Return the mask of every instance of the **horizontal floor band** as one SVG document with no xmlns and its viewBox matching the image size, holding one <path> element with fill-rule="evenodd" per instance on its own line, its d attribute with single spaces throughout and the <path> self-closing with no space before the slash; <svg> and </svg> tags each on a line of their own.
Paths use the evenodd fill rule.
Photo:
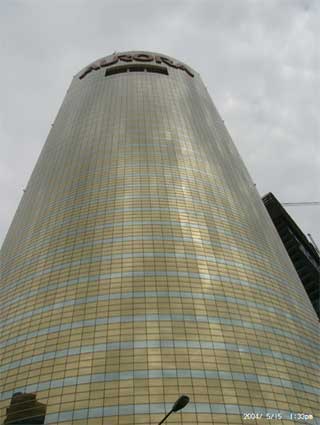
<svg viewBox="0 0 320 425">
<path fill-rule="evenodd" d="M 135 272 L 113 273 L 105 274 L 101 274 L 94 276 L 81 277 L 77 279 L 73 279 L 60 283 L 54 284 L 50 284 L 42 288 L 41 289 L 40 294 L 45 287 L 48 290 L 56 289 L 76 285 L 80 283 L 87 283 L 106 279 L 133 278 L 140 277 L 142 278 L 159 276 L 164 277 L 171 277 L 197 279 L 201 282 L 201 279 L 231 283 L 247 287 L 251 287 L 272 295 L 275 296 L 275 290 L 267 287 L 267 286 L 258 285 L 246 280 L 233 278 L 228 276 L 198 273 L 171 271 L 164 272 L 140 271 Z M 277 297 L 281 298 L 288 302 L 285 294 L 280 294 L 276 293 Z M 5 323 L 14 323 L 16 319 L 15 318 L 9 318 Z M 35 313 L 27 312 L 25 317 L 30 317 Z M 296 306 L 299 302 L 291 300 L 293 305 Z M 312 326 L 312 322 L 310 320 L 310 327 Z"/>
<path fill-rule="evenodd" d="M 64 387 L 72 385 L 76 385 L 87 384 L 97 382 L 104 382 L 140 379 L 186 378 L 203 379 L 212 379 L 227 380 L 249 382 L 254 382 L 259 384 L 272 385 L 318 395 L 320 395 L 319 388 L 293 381 L 254 374 L 247 374 L 236 372 L 210 371 L 183 369 L 161 369 L 157 370 L 144 370 L 120 372 L 85 375 L 43 382 L 36 384 L 32 384 L 17 388 L 13 391 L 6 391 L 1 393 L 1 401 L 12 397 L 13 392 L 24 392 L 29 393 Z"/>
<path fill-rule="evenodd" d="M 195 196 L 200 195 L 209 196 L 222 201 L 221 203 L 232 200 L 231 194 L 220 190 L 221 186 L 215 184 L 209 185 L 207 189 L 197 181 L 183 179 L 179 179 L 178 181 L 168 183 L 152 182 L 150 177 L 145 182 L 141 183 L 134 182 L 130 183 L 126 182 L 125 183 L 107 184 L 94 189 L 90 188 L 81 191 L 77 190 L 75 194 L 68 195 L 46 205 L 47 209 L 54 209 L 66 201 L 72 200 L 77 202 L 79 198 L 87 197 L 87 198 L 92 199 L 92 194 L 97 194 L 95 198 L 101 198 L 106 199 L 110 192 L 118 191 L 117 196 L 122 192 L 126 192 L 131 190 L 132 194 L 139 191 L 148 190 L 149 192 L 147 196 L 157 194 L 158 191 L 165 191 L 166 197 L 170 191 L 172 197 L 172 192 L 181 191 L 187 200 L 190 195 L 193 201 L 195 200 Z M 232 207 L 229 207 L 232 212 Z M 142 196 L 140 194 L 135 196 Z"/>
<path fill-rule="evenodd" d="M 303 343 L 307 347 L 312 347 L 317 351 L 319 348 L 319 344 L 311 340 L 275 327 L 264 325 L 260 323 L 254 323 L 236 319 L 227 319 L 219 317 L 212 317 L 203 315 L 173 314 L 143 314 L 139 315 L 115 316 L 108 318 L 102 318 L 82 320 L 63 324 L 41 329 L 40 330 L 17 336 L 9 340 L 10 344 L 6 342 L 0 344 L 0 347 L 4 347 L 30 338 L 71 329 L 87 327 L 94 327 L 98 325 L 106 325 L 120 323 L 141 322 L 156 321 L 154 322 L 165 321 L 173 322 L 176 321 L 189 321 L 195 323 L 204 323 L 222 325 L 228 325 L 238 327 L 245 329 L 253 329 L 290 338 Z"/>
<path fill-rule="evenodd" d="M 78 260 L 66 262 L 59 260 L 57 264 L 41 270 L 41 272 L 35 272 L 27 274 L 23 279 L 15 282 L 18 285 L 30 279 L 52 273 L 52 272 L 86 264 L 101 263 L 104 261 L 111 261 L 116 259 L 145 258 L 164 258 L 191 259 L 205 261 L 210 263 L 230 266 L 248 271 L 256 273 L 267 278 L 274 281 L 278 284 L 284 286 L 288 285 L 288 280 L 280 278 L 267 269 L 267 271 L 261 267 L 258 267 L 249 263 L 228 260 L 217 256 L 196 254 L 192 253 L 183 253 L 153 252 L 135 252 L 119 254 L 105 255 L 82 257 Z M 298 288 L 297 286 L 290 288 L 299 294 L 304 295 L 302 288 Z M 149 222 L 136 222 L 140 225 L 147 225 Z M 71 249 L 58 251 L 60 252 L 67 252 Z M 99 226 L 95 226 L 97 231 Z M 25 269 L 28 264 L 24 264 Z M 5 282 L 4 276 L 3 274 L 3 282 Z M 123 226 L 127 225 L 123 222 Z M 56 251 L 54 255 L 58 255 Z M 14 269 L 11 274 L 14 274 Z"/>
<path fill-rule="evenodd" d="M 56 227 L 63 228 L 71 224 L 75 225 L 77 223 L 82 220 L 87 220 L 91 218 L 107 217 L 111 215 L 122 214 L 126 215 L 138 213 L 142 216 L 148 212 L 151 216 L 153 212 L 168 213 L 187 214 L 190 220 L 191 216 L 201 217 L 199 218 L 208 217 L 210 218 L 215 217 L 219 217 L 219 220 L 226 224 L 230 222 L 239 226 L 243 227 L 243 224 L 230 219 L 229 220 L 219 215 L 212 213 L 208 213 L 204 211 L 193 210 L 171 207 L 161 207 L 157 208 L 153 207 L 148 207 L 140 208 L 134 207 L 136 208 L 113 208 L 106 211 L 105 210 L 92 213 L 77 214 L 76 216 L 71 216 L 63 220 L 61 220 L 57 223 L 55 222 L 45 228 L 40 230 L 36 237 L 34 233 L 28 238 L 32 240 L 35 236 L 38 240 L 40 237 L 40 244 L 38 241 L 36 244 L 32 243 L 32 248 L 40 247 L 49 240 L 52 241 L 64 236 L 69 235 L 70 230 L 61 233 L 57 236 L 44 239 L 41 237 L 49 231 L 52 232 Z M 9 258 L 10 259 L 2 269 L 11 271 L 11 263 L 25 254 L 25 250 L 23 253 Z M 253 252 L 245 252 L 253 258 L 262 259 L 262 256 Z M 46 258 L 47 254 L 43 256 L 38 256 L 34 261 L 38 259 Z M 31 264 L 32 260 L 28 260 L 25 264 Z M 238 250 L 238 247 L 233 247 L 232 250 Z M 24 263 L 19 266 L 24 267 Z"/>
<path fill-rule="evenodd" d="M 136 291 L 138 292 L 117 293 L 105 295 L 90 296 L 77 299 L 72 298 L 67 300 L 37 308 L 2 321 L 2 326 L 6 326 L 32 316 L 54 310 L 72 306 L 116 300 L 135 298 L 162 298 L 164 297 L 190 299 L 198 299 L 212 301 L 219 301 L 236 304 L 257 309 L 259 311 L 266 311 L 284 317 L 293 322 L 299 324 L 302 332 L 304 328 L 308 328 L 310 332 L 315 332 L 316 337 L 318 334 L 318 327 L 309 323 L 304 322 L 302 328 L 301 318 L 274 307 L 252 301 L 244 300 L 239 298 L 221 295 L 217 295 L 202 293 L 198 293 L 183 291 Z M 47 291 L 42 290 L 38 292 L 38 294 L 43 293 L 47 296 Z M 26 301 L 27 298 L 22 298 L 21 301 Z M 30 291 L 29 296 L 32 297 L 32 291 Z"/>
<path fill-rule="evenodd" d="M 247 346 L 239 344 L 235 344 L 220 342 L 177 340 L 140 340 L 138 341 L 115 342 L 107 343 L 103 343 L 91 345 L 84 345 L 77 347 L 56 351 L 46 352 L 43 354 L 36 355 L 12 362 L 6 364 L 0 367 L 0 373 L 13 369 L 22 367 L 39 362 L 44 362 L 49 360 L 87 353 L 103 352 L 115 350 L 127 350 L 171 348 L 178 349 L 183 348 L 205 350 L 219 350 L 232 351 L 240 353 L 248 353 L 256 355 L 272 357 L 284 361 L 289 361 L 297 364 L 316 369 L 317 373 L 320 367 L 319 364 L 313 362 L 307 359 L 298 357 L 293 355 L 265 348 L 260 348 L 253 346 Z"/>
<path fill-rule="evenodd" d="M 110 238 L 91 240 L 88 242 L 80 242 L 71 244 L 72 250 L 81 248 L 90 247 L 103 243 L 104 244 L 133 241 L 145 241 L 154 240 L 197 243 L 201 243 L 207 246 L 214 247 L 216 242 L 200 238 L 187 236 L 174 236 L 170 235 L 166 236 L 158 235 L 153 235 L 147 236 L 139 235 L 137 236 L 119 236 Z M 54 243 L 60 240 L 65 241 L 66 238 L 73 236 L 78 236 L 89 231 L 85 228 L 79 231 L 75 230 L 67 231 L 59 235 L 42 240 L 40 242 L 30 243 L 28 248 L 24 250 L 22 256 L 26 254 L 30 250 L 35 250 Z M 228 231 L 219 226 L 212 228 L 203 225 L 203 230 L 212 230 L 215 234 L 227 236 L 237 240 L 241 243 L 247 244 L 251 247 L 252 251 L 256 251 L 257 247 L 252 240 L 236 231 Z M 173 221 L 166 225 L 164 220 L 163 222 L 165 226 L 172 226 L 173 230 L 176 223 L 176 229 L 181 230 L 182 227 L 193 228 L 197 230 L 201 229 L 198 224 L 183 223 Z M 108 224 L 102 224 L 100 228 L 109 227 L 132 227 L 139 222 L 137 221 L 128 221 L 110 225 Z M 54 253 L 64 252 L 68 252 L 69 247 L 54 248 Z M 262 256 L 255 254 L 254 258 L 259 258 L 264 262 L 266 259 L 266 255 Z M 98 226 L 92 226 L 92 231 L 94 231 L 100 227 Z M 154 225 L 160 225 L 158 220 Z M 61 223 L 60 227 L 63 227 Z M 20 256 L 19 254 L 16 258 Z"/>
<path fill-rule="evenodd" d="M 165 176 L 165 170 L 173 169 L 173 176 L 176 175 L 179 179 L 182 171 L 183 176 L 186 171 L 195 172 L 204 175 L 208 179 L 216 177 L 210 169 L 210 173 L 202 169 L 193 167 L 189 167 L 184 164 L 183 166 L 166 164 L 164 163 L 155 162 L 153 163 L 149 161 L 148 164 L 144 165 L 139 161 L 133 162 L 127 162 L 121 166 L 122 165 L 117 164 L 108 168 L 108 175 L 113 169 L 118 170 L 125 169 L 126 171 L 130 168 L 135 169 L 144 170 L 150 171 L 150 169 L 154 171 L 160 168 Z M 39 223 L 26 226 L 26 230 L 41 224 L 41 222 L 46 220 L 47 217 L 44 217 Z M 58 210 L 55 215 L 59 214 L 63 210 Z M 93 173 L 97 173 L 99 170 L 95 169 Z M 125 176 L 127 173 L 122 173 L 121 175 Z M 32 185 L 32 180 L 30 180 L 29 184 Z M 100 169 L 105 171 L 105 168 Z M 87 173 L 86 176 L 87 176 L 91 173 Z M 188 173 L 187 176 L 191 176 Z"/>
</svg>

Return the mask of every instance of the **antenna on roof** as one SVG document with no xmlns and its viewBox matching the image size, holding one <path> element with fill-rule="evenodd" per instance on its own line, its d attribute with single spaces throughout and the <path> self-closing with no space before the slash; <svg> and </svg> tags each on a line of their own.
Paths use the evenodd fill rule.
<svg viewBox="0 0 320 425">
<path fill-rule="evenodd" d="M 313 201 L 311 202 L 290 202 L 282 203 L 282 205 L 289 206 L 301 206 L 306 205 L 304 206 L 320 205 L 320 202 L 318 201 Z"/>
</svg>

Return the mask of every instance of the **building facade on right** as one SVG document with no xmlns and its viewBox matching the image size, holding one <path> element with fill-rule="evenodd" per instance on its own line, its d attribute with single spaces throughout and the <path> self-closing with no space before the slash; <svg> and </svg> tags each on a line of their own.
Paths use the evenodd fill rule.
<svg viewBox="0 0 320 425">
<path fill-rule="evenodd" d="M 320 259 L 316 248 L 309 242 L 307 238 L 292 218 L 281 204 L 272 193 L 267 193 L 262 199 L 285 247 L 296 270 L 303 284 L 313 306 L 320 319 Z"/>
<path fill-rule="evenodd" d="M 0 424 L 33 423 L 56 425 L 149 425 L 158 423 L 181 393 L 188 395 L 191 401 L 182 411 L 169 417 L 167 424 L 209 425 L 317 423 L 310 415 L 319 416 L 319 332 L 317 316 L 242 160 L 198 73 L 183 63 L 160 53 L 133 51 L 113 54 L 96 61 L 75 75 L 30 179 L 1 250 L 1 308 Z"/>
</svg>

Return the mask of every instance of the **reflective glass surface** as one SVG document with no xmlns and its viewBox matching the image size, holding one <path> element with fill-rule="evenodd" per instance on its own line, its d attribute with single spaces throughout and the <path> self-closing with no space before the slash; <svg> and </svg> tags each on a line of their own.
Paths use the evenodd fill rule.
<svg viewBox="0 0 320 425">
<path fill-rule="evenodd" d="M 315 313 L 255 187 L 199 75 L 162 63 L 168 73 L 124 70 L 106 74 L 105 67 L 91 71 L 84 78 L 74 77 L 33 172 L 1 250 L 0 423 L 11 418 L 30 417 L 32 423 L 105 425 L 158 423 L 180 394 L 187 394 L 192 401 L 181 412 L 171 415 L 169 423 L 198 424 L 270 424 L 272 419 L 282 424 L 304 423 L 315 424 L 319 415 L 319 328 Z M 301 419 L 297 414 L 314 415 Z"/>
</svg>

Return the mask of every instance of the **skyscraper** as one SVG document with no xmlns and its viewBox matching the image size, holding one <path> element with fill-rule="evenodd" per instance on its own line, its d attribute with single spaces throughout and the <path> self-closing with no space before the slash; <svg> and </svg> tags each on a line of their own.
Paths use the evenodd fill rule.
<svg viewBox="0 0 320 425">
<path fill-rule="evenodd" d="M 283 424 L 307 422 L 316 423 L 310 416 L 319 415 L 318 338 L 317 317 L 291 262 L 236 149 L 197 72 L 172 58 L 149 52 L 123 52 L 96 61 L 74 77 L 26 189 L 2 248 L 1 312 L 2 316 L 1 423 L 6 419 L 8 406 L 16 406 L 18 398 L 35 400 L 43 406 L 46 424 L 156 424 L 181 393 L 187 394 L 192 401 L 182 412 L 170 417 L 167 423 L 210 424 L 270 423 L 267 415 Z"/>
<path fill-rule="evenodd" d="M 316 312 L 320 319 L 320 259 L 316 248 L 308 239 L 292 218 L 277 199 L 272 193 L 267 193 L 262 199 L 272 220 L 283 243 L 303 285 Z"/>
</svg>

